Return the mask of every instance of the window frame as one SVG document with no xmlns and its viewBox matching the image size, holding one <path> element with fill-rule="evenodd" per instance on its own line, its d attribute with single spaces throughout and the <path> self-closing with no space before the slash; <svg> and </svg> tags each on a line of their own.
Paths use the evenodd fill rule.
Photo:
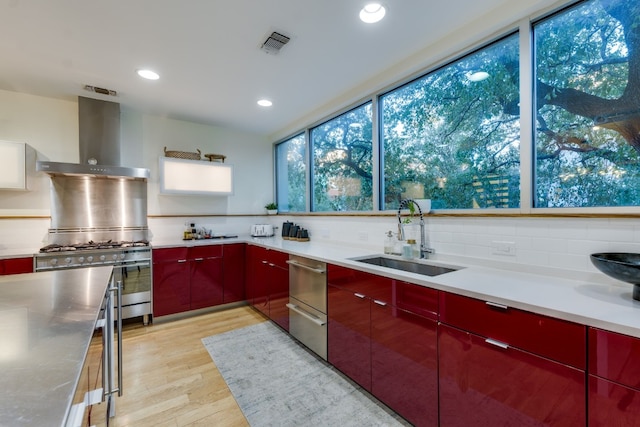
<svg viewBox="0 0 640 427">
<path fill-rule="evenodd" d="M 533 27 L 537 23 L 586 0 L 574 0 L 546 8 L 505 26 L 488 37 L 484 37 L 461 48 L 452 47 L 442 55 L 429 60 L 426 66 L 382 88 L 374 89 L 372 93 L 308 125 L 292 135 L 305 134 L 308 158 L 307 177 L 307 213 L 335 215 L 359 213 L 359 214 L 396 213 L 393 209 L 380 210 L 384 187 L 384 159 L 382 154 L 379 99 L 384 95 L 421 78 L 460 59 L 486 47 L 497 41 L 517 32 L 519 39 L 520 93 L 520 208 L 450 209 L 436 209 L 435 214 L 459 216 L 556 216 L 560 217 L 583 216 L 634 216 L 640 214 L 639 206 L 566 207 L 534 207 L 534 199 L 533 187 L 535 180 L 535 114 L 533 102 L 534 91 L 535 63 L 533 41 Z M 372 161 L 374 166 L 372 171 L 373 207 L 371 211 L 332 211 L 314 212 L 312 204 L 312 181 L 314 169 L 310 139 L 310 129 L 335 118 L 366 103 L 372 102 Z M 284 142 L 292 136 L 277 141 L 274 145 Z"/>
</svg>

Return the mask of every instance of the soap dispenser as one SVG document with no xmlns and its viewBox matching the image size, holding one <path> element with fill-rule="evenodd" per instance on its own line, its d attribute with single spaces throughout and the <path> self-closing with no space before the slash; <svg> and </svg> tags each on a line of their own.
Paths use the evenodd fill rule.
<svg viewBox="0 0 640 427">
<path fill-rule="evenodd" d="M 395 240 L 392 231 L 387 231 L 386 236 L 384 243 L 384 253 L 387 254 L 393 254 L 395 245 Z"/>
</svg>

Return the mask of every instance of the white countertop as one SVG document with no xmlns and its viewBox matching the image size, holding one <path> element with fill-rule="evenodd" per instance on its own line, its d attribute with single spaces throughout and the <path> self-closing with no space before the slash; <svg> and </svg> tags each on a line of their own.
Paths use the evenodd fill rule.
<svg viewBox="0 0 640 427">
<path fill-rule="evenodd" d="M 73 399 L 111 273 L 112 267 L 89 268 L 13 275 L 0 277 L 0 369 L 2 380 L 0 391 L 0 426 L 60 426 L 64 424 Z"/>
<path fill-rule="evenodd" d="M 495 302 L 533 312 L 629 335 L 640 338 L 640 301 L 632 300 L 632 285 L 609 278 L 603 274 L 561 270 L 544 269 L 505 263 L 494 263 L 484 260 L 435 255 L 425 262 L 447 266 L 463 267 L 457 271 L 433 277 L 363 263 L 350 259 L 373 255 L 380 255 L 380 252 L 316 242 L 300 242 L 284 240 L 279 237 L 255 238 L 240 235 L 238 239 L 152 242 L 153 247 L 162 247 L 186 245 L 226 244 L 237 242 L 245 242 L 372 273 L 462 295 Z"/>
</svg>

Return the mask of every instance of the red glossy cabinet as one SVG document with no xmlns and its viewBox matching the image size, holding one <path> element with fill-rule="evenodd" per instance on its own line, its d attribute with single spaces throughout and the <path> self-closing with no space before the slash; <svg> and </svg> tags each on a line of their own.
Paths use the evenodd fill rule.
<svg viewBox="0 0 640 427">
<path fill-rule="evenodd" d="M 189 310 L 191 302 L 189 273 L 190 267 L 187 261 L 187 253 L 188 251 L 186 247 L 153 249 L 153 316 L 160 316 L 178 313 Z"/>
<path fill-rule="evenodd" d="M 462 296 L 441 292 L 440 308 L 441 324 L 438 331 L 440 404 L 440 427 L 481 425 L 512 426 L 560 426 L 573 427 L 586 425 L 585 370 L 586 328 L 580 325 Z"/>
<path fill-rule="evenodd" d="M 589 382 L 588 389 L 589 427 L 620 426 L 636 426 L 640 424 L 640 339 L 591 327 L 589 333 Z"/>
<path fill-rule="evenodd" d="M 221 304 L 223 299 L 222 262 L 222 245 L 211 245 L 207 246 L 165 248 L 153 250 L 153 316 L 162 316 Z"/>
<path fill-rule="evenodd" d="M 211 245 L 209 246 L 198 246 L 189 248 L 188 259 L 190 266 L 190 309 L 197 309 L 215 306 L 223 303 L 223 276 L 222 265 L 223 245 Z"/>
<path fill-rule="evenodd" d="M 290 256 L 286 253 L 253 245 L 249 245 L 247 249 L 248 268 L 247 289 L 247 299 L 253 306 L 284 329 L 289 331 L 289 312 L 287 307 L 289 290 L 289 274 L 287 261 Z"/>
<path fill-rule="evenodd" d="M 33 257 L 21 257 L 19 258 L 11 258 L 0 260 L 0 275 L 7 275 L 14 274 L 29 273 L 33 272 Z"/>
<path fill-rule="evenodd" d="M 245 300 L 245 249 L 246 245 L 242 243 L 223 245 L 223 281 L 224 285 L 223 296 L 223 303 L 241 302 Z"/>
<path fill-rule="evenodd" d="M 438 292 L 432 289 L 346 268 L 328 265 L 328 356 L 329 362 L 416 426 L 438 426 L 437 333 Z"/>
</svg>

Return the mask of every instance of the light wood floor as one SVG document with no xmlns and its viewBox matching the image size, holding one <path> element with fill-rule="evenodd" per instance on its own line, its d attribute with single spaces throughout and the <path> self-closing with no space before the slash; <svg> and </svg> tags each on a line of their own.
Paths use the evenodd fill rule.
<svg viewBox="0 0 640 427">
<path fill-rule="evenodd" d="M 124 395 L 116 399 L 117 416 L 111 419 L 110 426 L 124 427 L 129 426 L 141 427 L 150 426 L 249 426 L 201 340 L 205 337 L 265 321 L 264 317 L 249 307 L 244 306 L 169 322 L 155 323 L 148 326 L 138 325 L 126 325 L 123 334 L 123 357 Z M 104 427 L 105 404 L 94 406 L 91 423 Z"/>
</svg>

